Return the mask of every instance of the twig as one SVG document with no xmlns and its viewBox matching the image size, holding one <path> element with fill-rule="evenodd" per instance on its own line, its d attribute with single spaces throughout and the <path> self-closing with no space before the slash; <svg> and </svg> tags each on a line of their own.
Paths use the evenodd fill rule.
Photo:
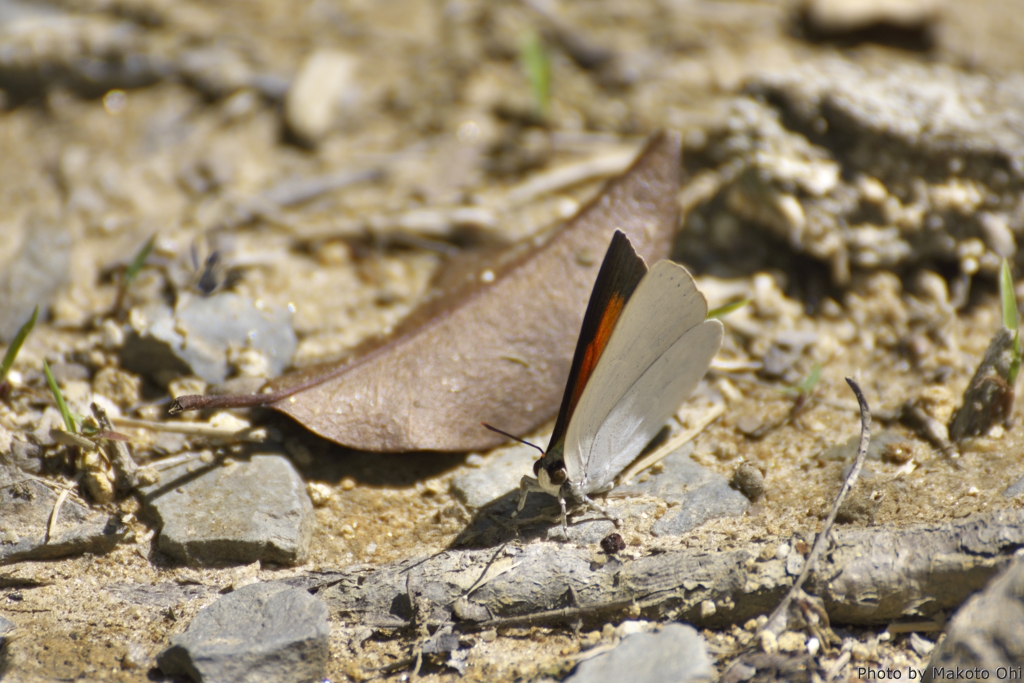
<svg viewBox="0 0 1024 683">
<path fill-rule="evenodd" d="M 758 634 L 770 630 L 777 635 L 785 628 L 785 624 L 779 622 L 779 618 L 784 614 L 793 600 L 802 590 L 802 586 L 815 566 L 828 541 L 829 535 L 839 510 L 858 478 L 868 451 L 871 425 L 871 414 L 865 397 L 859 385 L 851 378 L 845 379 L 856 396 L 860 408 L 861 426 L 861 433 L 858 452 L 851 469 L 847 476 L 823 525 L 798 577 L 785 597 L 772 613 L 763 627 L 759 629 Z"/>
<path fill-rule="evenodd" d="M 266 429 L 259 427 L 252 427 L 239 430 L 217 427 L 205 423 L 167 422 L 152 421 L 121 417 L 113 417 L 112 422 L 120 428 L 134 428 L 183 434 L 193 436 L 220 439 L 227 441 L 244 441 L 256 443 L 260 443 L 266 440 L 268 436 Z M 205 398 L 200 396 L 195 398 Z"/>
<path fill-rule="evenodd" d="M 49 543 L 51 539 L 55 536 L 59 517 L 60 511 L 69 493 L 70 489 L 64 488 L 59 494 L 52 509 L 45 540 L 45 544 Z"/>
<path fill-rule="evenodd" d="M 644 470 L 652 466 L 694 438 L 708 426 L 724 413 L 726 405 L 722 402 L 715 405 L 703 415 L 695 426 L 673 437 L 660 447 L 634 464 L 623 473 L 619 479 L 623 482 L 627 482 Z"/>
<path fill-rule="evenodd" d="M 132 490 L 138 486 L 139 480 L 138 472 L 139 468 L 132 457 L 127 444 L 120 440 L 106 439 L 106 451 L 117 477 L 119 487 L 123 490 Z M 110 419 L 103 408 L 92 402 L 91 409 L 95 417 L 104 431 L 113 433 L 114 429 Z"/>
<path fill-rule="evenodd" d="M 633 163 L 637 156 L 637 149 L 630 149 L 604 153 L 586 160 L 562 166 L 540 173 L 509 189 L 503 199 L 504 208 L 511 208 L 529 203 L 537 197 L 559 191 L 592 179 L 621 173 Z"/>
</svg>

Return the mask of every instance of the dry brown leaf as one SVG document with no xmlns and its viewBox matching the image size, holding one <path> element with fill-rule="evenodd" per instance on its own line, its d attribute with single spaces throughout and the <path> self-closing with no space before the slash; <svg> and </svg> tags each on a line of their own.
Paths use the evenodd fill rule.
<svg viewBox="0 0 1024 683">
<path fill-rule="evenodd" d="M 358 450 L 387 452 L 427 450 L 459 452 L 490 449 L 505 439 L 481 426 L 483 420 L 511 433 L 526 434 L 553 418 L 558 408 L 587 302 L 603 256 L 615 228 L 623 231 L 648 263 L 668 257 L 679 219 L 677 199 L 681 177 L 680 139 L 675 133 L 656 134 L 628 172 L 610 181 L 603 191 L 573 218 L 538 245 L 535 240 L 512 247 L 487 263 L 476 263 L 455 291 L 437 295 L 388 338 L 362 347 L 348 360 L 310 367 L 269 382 L 262 395 L 246 397 L 234 405 L 270 405 L 326 439 Z M 181 397 L 180 410 L 226 404 L 221 396 L 193 402 Z M 480 278 L 488 269 L 495 277 Z"/>
</svg>

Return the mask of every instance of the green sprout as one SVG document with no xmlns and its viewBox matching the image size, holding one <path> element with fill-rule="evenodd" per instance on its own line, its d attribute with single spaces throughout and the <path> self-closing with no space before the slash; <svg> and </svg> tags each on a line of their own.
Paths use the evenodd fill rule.
<svg viewBox="0 0 1024 683">
<path fill-rule="evenodd" d="M 794 386 L 781 389 L 783 393 L 805 397 L 809 396 L 820 379 L 822 368 L 820 363 L 815 363 L 810 372 L 803 380 Z"/>
<path fill-rule="evenodd" d="M 38 304 L 34 310 L 29 320 L 21 326 L 8 348 L 0 365 L 0 385 L 6 380 L 7 375 L 15 360 L 26 338 L 33 328 L 36 322 L 38 314 Z"/>
<path fill-rule="evenodd" d="M 520 62 L 523 70 L 530 84 L 536 111 L 539 116 L 546 119 L 548 114 L 550 101 L 551 70 L 549 57 L 541 36 L 535 30 L 531 30 L 522 37 L 520 44 Z"/>
<path fill-rule="evenodd" d="M 121 280 L 121 287 L 126 290 L 141 270 L 149 256 L 155 244 L 156 235 L 154 233 L 144 244 L 140 249 L 131 263 L 126 270 Z"/>
<path fill-rule="evenodd" d="M 706 316 L 706 319 L 719 319 L 747 305 L 752 301 L 748 298 L 744 298 L 723 305 L 709 311 Z"/>
<path fill-rule="evenodd" d="M 155 244 L 156 236 L 154 233 L 143 245 L 139 250 L 121 278 L 113 311 L 118 312 L 122 311 L 126 294 L 129 287 L 143 267 L 151 252 Z"/>
<path fill-rule="evenodd" d="M 47 362 L 44 359 L 43 364 L 44 372 L 50 389 L 53 394 L 65 424 L 66 430 L 70 433 L 76 433 L 76 425 L 62 393 L 55 380 Z"/>
<path fill-rule="evenodd" d="M 1011 361 L 1006 379 L 1007 383 L 1012 387 L 1020 369 L 1022 356 L 1022 349 L 1020 341 L 1019 327 L 1020 321 L 1014 289 L 1014 285 L 1008 261 L 1003 259 L 1000 281 L 1000 290 L 1003 313 L 1003 323 L 1006 328 L 1014 333 Z"/>
</svg>

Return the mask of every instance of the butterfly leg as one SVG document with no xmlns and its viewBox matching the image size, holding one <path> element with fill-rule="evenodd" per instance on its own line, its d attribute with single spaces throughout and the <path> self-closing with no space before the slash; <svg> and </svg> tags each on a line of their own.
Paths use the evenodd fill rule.
<svg viewBox="0 0 1024 683">
<path fill-rule="evenodd" d="M 544 492 L 544 490 L 540 485 L 538 480 L 532 477 L 527 476 L 523 476 L 520 482 L 520 492 L 517 510 L 511 515 L 515 517 L 523 510 L 526 502 L 527 496 L 529 492 Z"/>
<path fill-rule="evenodd" d="M 563 533 L 566 541 L 569 541 L 569 536 L 567 526 L 567 516 L 565 498 L 560 492 L 558 498 L 561 510 L 561 524 L 563 529 Z"/>
<path fill-rule="evenodd" d="M 612 513 L 606 508 L 598 504 L 586 495 L 584 494 L 580 496 L 583 503 L 588 507 L 598 512 L 610 521 L 612 521 L 616 528 L 621 528 L 622 520 L 617 516 Z"/>
</svg>

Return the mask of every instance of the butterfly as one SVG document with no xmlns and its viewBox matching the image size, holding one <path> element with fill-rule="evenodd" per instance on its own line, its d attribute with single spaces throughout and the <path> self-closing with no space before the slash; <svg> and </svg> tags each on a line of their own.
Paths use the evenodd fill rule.
<svg viewBox="0 0 1024 683">
<path fill-rule="evenodd" d="M 559 499 L 563 532 L 567 534 L 566 499 L 582 503 L 615 520 L 589 497 L 611 489 L 618 474 L 642 452 L 701 379 L 721 345 L 724 327 L 718 320 L 707 320 L 707 304 L 686 268 L 669 261 L 659 261 L 649 270 L 624 233 L 616 231 L 604 258 L 588 304 L 556 423 L 547 449 L 533 465 L 534 477 L 522 477 L 517 513 L 523 509 L 529 492 L 545 492 Z"/>
</svg>

